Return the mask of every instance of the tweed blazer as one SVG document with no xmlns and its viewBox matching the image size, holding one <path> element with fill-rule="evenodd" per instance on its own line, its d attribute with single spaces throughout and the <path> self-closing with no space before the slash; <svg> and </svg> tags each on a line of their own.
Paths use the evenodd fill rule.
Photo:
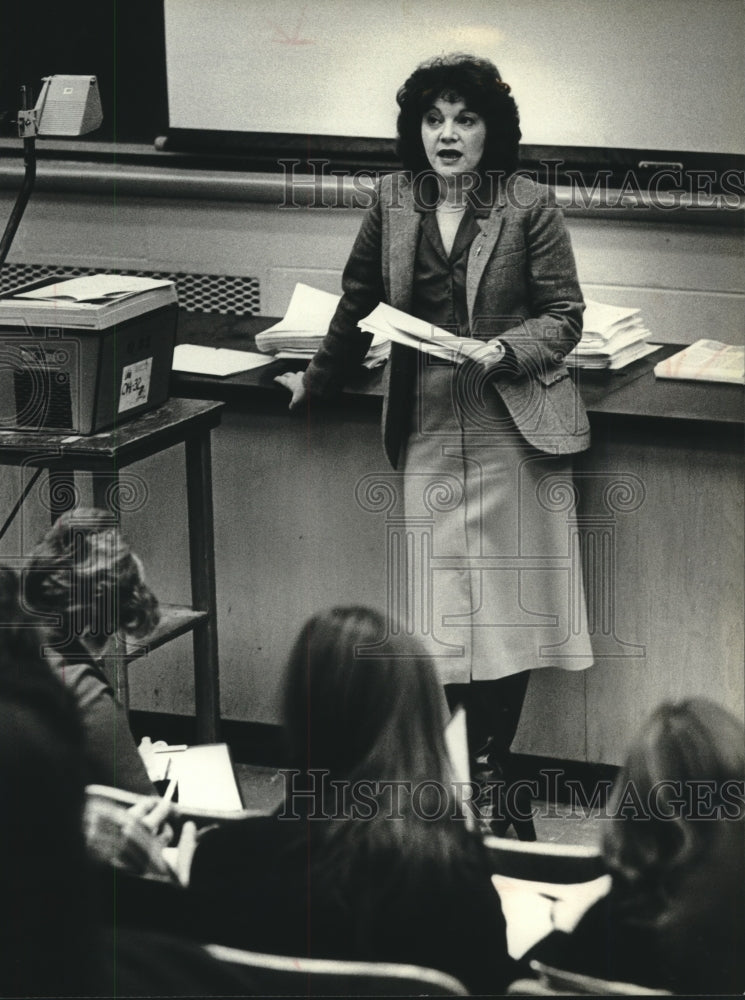
<svg viewBox="0 0 745 1000">
<path fill-rule="evenodd" d="M 532 447 L 549 454 L 573 454 L 589 447 L 589 426 L 585 410 L 563 358 L 580 339 L 584 306 L 573 254 L 561 211 L 553 202 L 547 189 L 518 174 L 497 185 L 489 217 L 478 220 L 482 231 L 470 247 L 467 266 L 466 295 L 471 335 L 486 340 L 498 336 L 508 350 L 505 363 L 480 373 L 502 399 L 519 433 Z M 413 186 L 407 174 L 397 173 L 382 177 L 375 200 L 364 219 L 343 274 L 343 294 L 324 341 L 305 374 L 305 387 L 315 395 L 336 393 L 361 364 L 372 338 L 358 329 L 356 324 L 381 301 L 409 312 L 421 214 L 416 205 Z M 408 427 L 417 356 L 413 350 L 394 343 L 384 379 L 383 443 L 391 464 L 397 468 Z"/>
</svg>

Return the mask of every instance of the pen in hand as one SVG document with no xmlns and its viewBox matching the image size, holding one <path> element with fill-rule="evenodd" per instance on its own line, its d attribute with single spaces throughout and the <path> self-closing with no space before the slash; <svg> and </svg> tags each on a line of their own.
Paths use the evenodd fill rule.
<svg viewBox="0 0 745 1000">
<path fill-rule="evenodd" d="M 177 777 L 174 775 L 170 780 L 168 785 L 162 797 L 165 802 L 171 802 L 175 793 L 177 785 Z M 169 759 L 165 771 L 163 781 L 168 778 L 170 772 L 172 761 L 173 760 Z"/>
</svg>

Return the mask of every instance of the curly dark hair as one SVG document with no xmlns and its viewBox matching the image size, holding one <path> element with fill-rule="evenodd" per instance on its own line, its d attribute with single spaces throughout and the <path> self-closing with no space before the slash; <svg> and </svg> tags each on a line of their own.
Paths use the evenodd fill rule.
<svg viewBox="0 0 745 1000">
<path fill-rule="evenodd" d="M 39 612 L 56 616 L 66 640 L 88 633 L 100 637 L 108 636 L 119 630 L 140 639 L 154 629 L 159 620 L 158 601 L 144 581 L 141 563 L 121 536 L 114 516 L 103 510 L 80 508 L 61 515 L 30 556 L 23 571 L 24 593 L 29 606 Z"/>
<path fill-rule="evenodd" d="M 422 116 L 439 97 L 451 100 L 463 100 L 469 109 L 481 115 L 486 125 L 486 141 L 480 168 L 481 173 L 501 172 L 506 176 L 514 172 L 518 164 L 518 148 L 521 137 L 518 109 L 509 85 L 503 81 L 497 67 L 489 60 L 465 54 L 451 54 L 429 60 L 419 65 L 400 88 L 396 98 L 400 109 L 397 121 L 397 153 L 404 167 L 415 175 L 431 169 L 424 150 L 421 135 Z"/>
</svg>

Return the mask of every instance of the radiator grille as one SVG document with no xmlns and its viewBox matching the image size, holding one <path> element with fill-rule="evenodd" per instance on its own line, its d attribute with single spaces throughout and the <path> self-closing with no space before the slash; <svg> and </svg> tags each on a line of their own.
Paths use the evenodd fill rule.
<svg viewBox="0 0 745 1000">
<path fill-rule="evenodd" d="M 260 311 L 260 292 L 258 279 L 249 277 L 145 270 L 132 270 L 37 264 L 6 263 L 0 270 L 0 296 L 23 285 L 49 277 L 65 278 L 104 273 L 114 273 L 171 280 L 175 282 L 180 307 L 190 312 L 213 313 L 224 315 L 258 315 Z"/>
</svg>

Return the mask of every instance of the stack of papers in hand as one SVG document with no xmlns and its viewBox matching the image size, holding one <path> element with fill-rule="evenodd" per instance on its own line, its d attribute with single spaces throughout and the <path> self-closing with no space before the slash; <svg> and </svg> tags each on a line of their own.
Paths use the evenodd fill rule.
<svg viewBox="0 0 745 1000">
<path fill-rule="evenodd" d="M 434 356 L 459 364 L 467 358 L 485 358 L 490 349 L 483 341 L 458 336 L 381 302 L 373 311 L 358 324 L 361 329 L 383 339 L 396 342 Z"/>
<path fill-rule="evenodd" d="M 745 380 L 745 347 L 727 345 L 720 342 L 702 339 L 657 364 L 654 369 L 654 373 L 657 378 L 720 382 L 742 384 Z"/>
<path fill-rule="evenodd" d="M 587 299 L 584 316 L 583 333 L 580 342 L 567 356 L 567 363 L 586 369 L 604 369 L 617 370 L 658 349 L 659 345 L 651 345 L 646 341 L 650 334 L 644 325 L 639 309 L 609 305 Z"/>
<path fill-rule="evenodd" d="M 256 346 L 261 351 L 275 354 L 279 358 L 311 358 L 321 345 L 341 297 L 297 282 L 284 318 L 273 326 L 255 336 Z M 365 367 L 371 368 L 383 363 L 389 354 L 389 344 L 381 338 L 374 338 L 364 362 Z"/>
</svg>

